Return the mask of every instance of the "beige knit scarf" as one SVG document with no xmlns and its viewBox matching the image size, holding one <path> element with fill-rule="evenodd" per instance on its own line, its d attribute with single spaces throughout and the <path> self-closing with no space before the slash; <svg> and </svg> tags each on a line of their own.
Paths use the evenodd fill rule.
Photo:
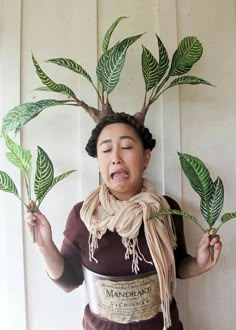
<svg viewBox="0 0 236 330">
<path fill-rule="evenodd" d="M 139 229 L 142 223 L 144 223 L 144 230 L 146 239 L 152 259 L 158 275 L 160 287 L 160 295 L 164 321 L 164 330 L 171 326 L 170 309 L 170 302 L 176 285 L 175 263 L 173 250 L 176 246 L 176 239 L 171 217 L 167 216 L 155 217 L 155 214 L 162 209 L 169 209 L 169 205 L 165 199 L 157 194 L 153 185 L 148 180 L 143 179 L 142 191 L 127 201 L 121 201 L 116 199 L 109 191 L 106 185 L 103 184 L 90 194 L 84 202 L 80 213 L 82 221 L 84 222 L 89 232 L 89 253 L 90 261 L 94 261 L 98 262 L 94 256 L 95 249 L 98 248 L 98 240 L 109 230 L 113 232 L 115 231 L 121 236 L 121 240 L 126 249 L 125 260 L 132 256 L 132 272 L 137 274 L 139 270 L 139 260 L 143 260 L 147 262 L 139 249 L 138 240 Z"/>
</svg>

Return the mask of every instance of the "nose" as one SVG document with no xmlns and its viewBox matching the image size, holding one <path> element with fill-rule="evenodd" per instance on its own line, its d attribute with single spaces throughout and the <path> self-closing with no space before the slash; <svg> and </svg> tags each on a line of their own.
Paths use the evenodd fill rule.
<svg viewBox="0 0 236 330">
<path fill-rule="evenodd" d="M 120 155 L 118 150 L 114 150 L 112 157 L 112 165 L 122 164 L 122 159 Z"/>
<path fill-rule="evenodd" d="M 112 163 L 113 165 L 120 164 L 121 164 L 121 160 L 120 160 L 116 159 L 118 160 L 113 160 Z"/>
</svg>

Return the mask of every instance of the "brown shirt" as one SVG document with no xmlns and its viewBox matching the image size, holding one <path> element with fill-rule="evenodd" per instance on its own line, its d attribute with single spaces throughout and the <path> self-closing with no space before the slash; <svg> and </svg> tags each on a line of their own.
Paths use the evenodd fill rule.
<svg viewBox="0 0 236 330">
<path fill-rule="evenodd" d="M 89 233 L 86 227 L 80 218 L 80 210 L 82 206 L 82 201 L 74 206 L 68 218 L 65 230 L 63 243 L 61 248 L 61 252 L 64 257 L 64 271 L 61 277 L 54 282 L 66 291 L 71 291 L 83 283 L 83 276 L 81 264 L 83 264 L 90 270 L 99 274 L 114 276 L 122 276 L 133 275 L 131 268 L 131 259 L 125 260 L 125 249 L 121 241 L 121 237 L 115 232 L 107 231 L 105 235 L 98 241 L 98 247 L 95 251 L 94 255 L 98 262 L 93 261 L 89 261 L 88 245 Z M 149 320 L 137 322 L 133 322 L 129 324 L 121 324 L 101 319 L 92 313 L 87 305 L 85 309 L 83 324 L 85 330 L 93 330 L 97 329 L 102 330 L 136 330 L 140 329 L 145 330 L 152 329 L 163 330 L 163 320 L 162 313 L 158 313 L 155 317 Z M 186 249 L 183 227 L 183 219 L 179 216 L 173 216 L 173 219 L 177 237 L 177 247 L 173 254 L 175 254 L 176 268 L 178 271 L 178 263 L 188 256 Z M 141 226 L 138 238 L 140 250 L 144 256 L 146 260 L 152 260 L 145 238 L 143 225 Z M 171 308 L 172 327 L 169 330 L 181 330 L 182 326 L 179 320 L 178 312 L 175 300 L 172 301 Z M 140 273 L 148 272 L 154 269 L 154 266 L 144 261 L 139 262 Z M 166 198 L 172 209 L 179 209 L 178 204 L 167 196 Z"/>
</svg>

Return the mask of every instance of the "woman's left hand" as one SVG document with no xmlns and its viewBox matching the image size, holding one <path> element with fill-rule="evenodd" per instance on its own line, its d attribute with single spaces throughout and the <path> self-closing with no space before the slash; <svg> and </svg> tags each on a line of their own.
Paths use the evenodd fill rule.
<svg viewBox="0 0 236 330">
<path fill-rule="evenodd" d="M 202 237 L 197 247 L 196 256 L 196 263 L 199 268 L 200 272 L 206 272 L 213 268 L 216 264 L 220 256 L 220 255 L 222 248 L 222 242 L 220 241 L 220 237 L 219 235 L 215 235 L 211 240 L 210 237 L 210 233 L 208 230 Z"/>
</svg>

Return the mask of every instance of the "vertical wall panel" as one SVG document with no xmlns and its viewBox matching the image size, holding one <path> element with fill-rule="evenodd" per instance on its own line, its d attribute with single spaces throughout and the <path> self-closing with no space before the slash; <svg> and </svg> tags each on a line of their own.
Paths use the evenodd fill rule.
<svg viewBox="0 0 236 330">
<path fill-rule="evenodd" d="M 67 84 L 81 99 L 95 107 L 97 102 L 96 93 L 90 85 L 87 80 L 73 72 L 52 64 L 45 63 L 49 58 L 62 57 L 70 58 L 76 61 L 86 69 L 94 80 L 97 57 L 97 22 L 97 14 L 96 1 L 87 2 L 75 0 L 61 2 L 55 1 L 49 1 L 24 0 L 23 5 L 22 34 L 22 102 L 36 101 L 42 98 L 64 99 L 65 97 L 52 93 L 44 93 L 33 90 L 42 85 L 34 70 L 31 58 L 31 51 L 42 68 L 55 82 Z M 93 160 L 84 153 L 85 142 L 89 135 L 93 122 L 84 114 L 81 108 L 69 106 L 67 107 L 54 107 L 46 109 L 34 120 L 25 126 L 23 133 L 23 146 L 33 151 L 32 152 L 35 157 L 37 144 L 45 149 L 55 166 L 55 176 L 71 169 L 78 169 L 78 172 L 57 185 L 47 196 L 40 209 L 48 218 L 52 226 L 54 242 L 60 249 L 67 217 L 74 204 L 78 202 L 94 187 L 98 185 L 98 171 Z M 41 260 L 34 246 L 26 234 L 25 240 L 28 330 L 60 330 L 69 329 L 74 330 L 81 329 L 84 301 L 83 287 L 67 294 L 50 281 L 42 265 Z"/>
<path fill-rule="evenodd" d="M 15 196 L 1 191 L 0 194 L 0 258 L 1 262 L 0 283 L 0 328 L 8 330 L 26 329 L 25 294 L 24 263 L 21 212 L 21 205 Z M 0 3 L 0 121 L 6 112 L 16 104 L 20 104 L 20 59 L 21 1 L 17 0 L 11 0 L 7 1 L 1 0 Z M 19 171 L 11 165 L 10 165 L 5 156 L 5 148 L 1 139 L 0 144 L 0 169 L 8 173 L 14 181 L 20 194 L 21 191 L 21 183 Z"/>
<path fill-rule="evenodd" d="M 235 8 L 235 1 L 229 0 L 224 2 L 220 1 L 207 0 L 200 4 L 194 1 L 181 0 L 177 2 L 178 31 L 180 39 L 187 35 L 196 35 L 202 43 L 204 48 L 203 56 L 195 66 L 193 73 L 213 83 L 217 87 L 197 86 L 182 86 L 181 91 L 181 124 L 182 146 L 183 152 L 190 153 L 202 159 L 210 170 L 213 180 L 219 175 L 225 184 L 225 202 L 222 214 L 236 210 L 235 196 L 236 174 L 236 158 L 235 143 L 236 135 L 235 131 L 236 123 L 235 100 L 236 56 L 236 48 L 235 37 L 236 31 Z M 220 232 L 223 243 L 222 255 L 218 264 L 214 270 L 197 278 L 185 281 L 186 290 L 185 301 L 185 323 L 186 329 L 197 330 L 221 329 L 228 330 L 235 327 L 235 308 L 236 298 L 235 271 L 235 254 L 236 248 L 235 237 L 236 223 L 234 219 L 232 222 L 224 225 Z M 184 209 L 198 217 L 204 227 L 206 226 L 199 211 L 199 198 L 193 191 L 188 181 L 183 176 L 183 193 Z M 185 221 L 187 244 L 191 253 L 195 254 L 196 245 L 201 235 L 199 229 L 192 223 Z"/>
</svg>

